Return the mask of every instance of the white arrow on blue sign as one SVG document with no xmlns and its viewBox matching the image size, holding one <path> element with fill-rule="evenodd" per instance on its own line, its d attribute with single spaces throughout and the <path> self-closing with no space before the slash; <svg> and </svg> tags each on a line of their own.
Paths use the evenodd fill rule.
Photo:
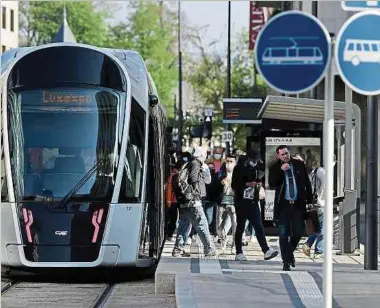
<svg viewBox="0 0 380 308">
<path fill-rule="evenodd" d="M 342 9 L 346 11 L 358 11 L 376 9 L 380 9 L 380 1 L 341 1 L 342 5 Z"/>
<path fill-rule="evenodd" d="M 255 47 L 255 57 L 257 69 L 267 84 L 277 91 L 292 94 L 298 94 L 309 90 L 315 86 L 321 81 L 325 74 L 331 57 L 331 41 L 330 36 L 327 30 L 321 22 L 311 14 L 298 11 L 291 11 L 281 13 L 270 19 L 270 20 L 259 33 Z"/>
<path fill-rule="evenodd" d="M 380 95 L 380 12 L 374 11 L 364 11 L 353 16 L 345 22 L 338 35 L 336 41 L 335 52 L 337 68 L 340 75 L 344 82 L 353 90 L 358 93 L 365 95 Z"/>
</svg>

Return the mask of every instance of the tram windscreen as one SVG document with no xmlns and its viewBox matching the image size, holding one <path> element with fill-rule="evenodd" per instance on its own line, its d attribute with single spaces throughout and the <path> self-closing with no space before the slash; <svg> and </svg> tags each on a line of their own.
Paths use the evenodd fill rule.
<svg viewBox="0 0 380 308">
<path fill-rule="evenodd" d="M 122 119 L 119 108 L 123 95 L 119 92 L 107 89 L 93 89 L 84 87 L 82 88 L 59 88 L 32 90 L 26 90 L 11 92 L 8 97 L 8 116 L 9 138 L 12 171 L 16 200 L 31 196 L 40 195 L 56 198 L 61 198 L 66 195 L 95 164 L 100 161 L 106 162 L 100 167 L 75 195 L 75 196 L 89 199 L 110 198 L 109 194 L 114 178 L 114 172 L 116 164 L 118 139 L 121 135 Z"/>
</svg>

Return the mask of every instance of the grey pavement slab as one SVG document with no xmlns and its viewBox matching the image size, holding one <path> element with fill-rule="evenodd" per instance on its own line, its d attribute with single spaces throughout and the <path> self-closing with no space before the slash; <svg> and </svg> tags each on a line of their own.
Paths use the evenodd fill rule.
<svg viewBox="0 0 380 308">
<path fill-rule="evenodd" d="M 316 308 L 323 307 L 322 282 L 322 272 L 310 272 L 300 271 L 284 272 L 280 271 L 266 272 L 246 272 L 234 272 L 227 275 L 193 274 L 181 275 L 180 279 L 176 280 L 176 290 L 177 306 L 182 308 L 191 307 L 205 308 L 214 307 L 250 307 L 309 307 Z M 349 308 L 364 307 L 379 307 L 380 299 L 380 272 L 364 272 L 360 273 L 347 271 L 333 274 L 333 292 L 334 298 L 333 307 L 345 307 Z"/>
</svg>

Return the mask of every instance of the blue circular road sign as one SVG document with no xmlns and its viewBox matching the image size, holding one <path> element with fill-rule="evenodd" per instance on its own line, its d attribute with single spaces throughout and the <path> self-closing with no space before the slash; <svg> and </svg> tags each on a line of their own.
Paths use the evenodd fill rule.
<svg viewBox="0 0 380 308">
<path fill-rule="evenodd" d="M 318 84 L 324 76 L 331 57 L 331 41 L 329 33 L 322 23 L 313 15 L 299 11 L 289 11 L 277 15 L 269 20 L 269 21 L 259 33 L 255 47 L 255 58 L 257 69 L 267 84 L 277 91 L 292 94 L 297 94 L 309 90 Z"/>
<path fill-rule="evenodd" d="M 335 49 L 336 64 L 339 73 L 344 82 L 353 90 L 358 93 L 365 95 L 376 95 L 380 94 L 380 12 L 372 11 L 367 11 L 356 14 L 345 22 L 337 37 Z"/>
</svg>

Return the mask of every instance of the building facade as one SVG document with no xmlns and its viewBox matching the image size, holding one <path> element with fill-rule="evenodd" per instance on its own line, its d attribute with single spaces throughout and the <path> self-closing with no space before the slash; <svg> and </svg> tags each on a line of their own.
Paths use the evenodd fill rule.
<svg viewBox="0 0 380 308">
<path fill-rule="evenodd" d="M 18 37 L 19 26 L 18 21 L 18 7 L 19 5 L 17 1 L 1 1 L 1 18 L 0 22 L 1 26 L 1 33 L 0 37 L 1 43 L 1 53 L 2 53 L 9 49 L 18 47 L 19 42 Z"/>
</svg>

